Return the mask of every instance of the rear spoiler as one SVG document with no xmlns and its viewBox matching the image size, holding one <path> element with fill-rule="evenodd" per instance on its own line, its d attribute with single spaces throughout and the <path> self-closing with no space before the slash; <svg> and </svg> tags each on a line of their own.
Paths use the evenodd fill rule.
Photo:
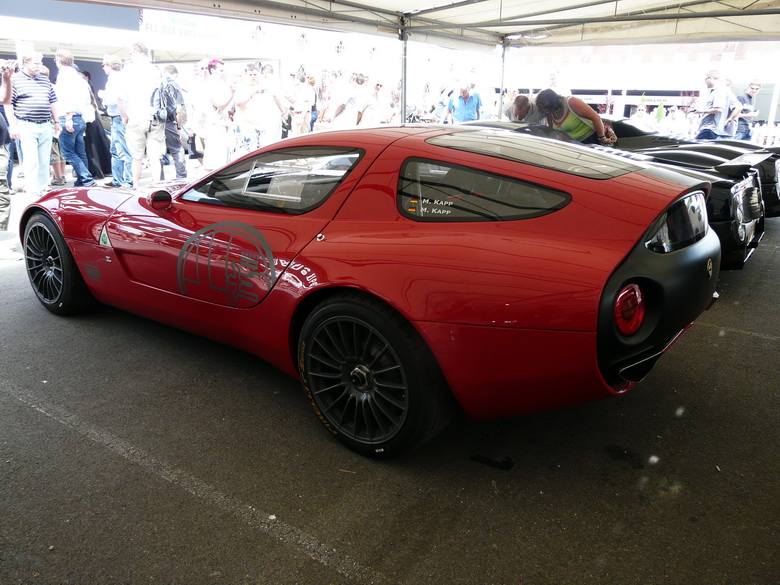
<svg viewBox="0 0 780 585">
<path fill-rule="evenodd" d="M 756 167 L 766 160 L 777 155 L 767 150 L 748 152 L 740 156 L 717 165 L 715 169 L 730 177 L 740 177 L 745 175 L 751 167 Z"/>
</svg>

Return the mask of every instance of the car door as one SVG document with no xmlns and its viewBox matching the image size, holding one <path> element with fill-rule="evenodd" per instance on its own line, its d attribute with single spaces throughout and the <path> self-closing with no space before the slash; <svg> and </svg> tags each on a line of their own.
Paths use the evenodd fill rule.
<svg viewBox="0 0 780 585">
<path fill-rule="evenodd" d="M 334 147 L 299 147 L 278 150 L 243 159 L 179 194 L 163 209 L 155 209 L 150 199 L 144 197 L 132 198 L 118 208 L 106 224 L 101 239 L 115 249 L 124 269 L 132 280 L 163 290 L 230 307 L 248 308 L 261 302 L 300 250 L 321 232 L 358 178 L 349 176 L 363 155 L 361 149 Z"/>
</svg>

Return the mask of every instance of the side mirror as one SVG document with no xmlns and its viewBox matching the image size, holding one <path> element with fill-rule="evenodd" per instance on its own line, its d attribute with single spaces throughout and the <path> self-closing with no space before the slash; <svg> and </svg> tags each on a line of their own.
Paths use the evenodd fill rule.
<svg viewBox="0 0 780 585">
<path fill-rule="evenodd" d="M 147 198 L 149 205 L 156 210 L 163 210 L 170 207 L 172 200 L 171 194 L 165 190 L 155 190 Z"/>
</svg>

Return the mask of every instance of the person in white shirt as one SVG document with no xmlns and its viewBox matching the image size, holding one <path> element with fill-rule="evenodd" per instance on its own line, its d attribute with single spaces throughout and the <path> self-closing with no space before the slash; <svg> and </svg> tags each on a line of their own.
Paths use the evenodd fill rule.
<svg viewBox="0 0 780 585">
<path fill-rule="evenodd" d="M 294 136 L 309 133 L 311 125 L 311 110 L 315 100 L 315 95 L 314 88 L 308 84 L 304 70 L 299 70 L 294 76 L 289 98 L 291 106 L 290 110 L 291 118 L 291 128 L 288 136 Z"/>
<path fill-rule="evenodd" d="M 531 124 L 542 125 L 546 125 L 547 121 L 547 116 L 536 107 L 535 101 L 532 97 L 522 94 L 518 95 L 516 94 L 509 103 L 505 103 L 502 112 L 503 116 L 510 121 L 515 122 L 525 122 Z"/>
<path fill-rule="evenodd" d="M 154 91 L 161 88 L 162 78 L 159 69 L 151 63 L 148 48 L 141 43 L 134 43 L 130 49 L 130 63 L 123 69 L 122 82 L 122 90 L 117 100 L 121 117 L 126 127 L 126 142 L 132 157 L 132 166 L 133 186 L 137 188 L 140 182 L 144 156 L 148 157 L 150 172 L 154 182 L 161 174 L 161 159 L 165 152 L 165 120 L 156 119 L 152 99 Z"/>
<path fill-rule="evenodd" d="M 94 120 L 95 114 L 91 99 L 89 87 L 86 80 L 74 67 L 74 61 L 72 53 L 65 49 L 59 49 L 54 57 L 58 70 L 57 80 L 55 89 L 58 99 L 59 122 L 63 130 L 59 137 L 59 143 L 62 155 L 72 166 L 77 176 L 74 186 L 82 186 L 89 187 L 97 184 L 88 169 L 88 161 L 84 144 L 84 136 L 87 120 Z"/>
<path fill-rule="evenodd" d="M 122 187 L 132 187 L 132 157 L 126 143 L 126 128 L 121 117 L 118 102 L 119 93 L 121 90 L 122 62 L 119 57 L 112 55 L 106 55 L 103 59 L 103 68 L 108 78 L 105 89 L 98 92 L 111 120 L 112 181 L 109 186 Z"/>
</svg>

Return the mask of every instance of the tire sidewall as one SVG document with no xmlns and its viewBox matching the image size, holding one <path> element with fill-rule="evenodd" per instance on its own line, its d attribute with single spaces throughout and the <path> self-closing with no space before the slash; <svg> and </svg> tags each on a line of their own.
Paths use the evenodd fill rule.
<svg viewBox="0 0 780 585">
<path fill-rule="evenodd" d="M 42 213 L 37 213 L 31 216 L 25 227 L 24 236 L 24 253 L 25 265 L 31 285 L 38 299 L 45 308 L 51 312 L 60 315 L 72 314 L 86 308 L 91 296 L 87 290 L 77 266 L 62 234 L 59 228 L 51 217 Z M 61 259 L 62 281 L 62 287 L 56 300 L 50 301 L 43 298 L 34 284 L 30 270 L 27 248 L 30 231 L 37 226 L 41 226 L 50 234 Z"/>
<path fill-rule="evenodd" d="M 351 449 L 364 455 L 375 457 L 383 457 L 395 455 L 410 449 L 417 443 L 422 418 L 426 408 L 424 387 L 426 382 L 430 377 L 423 360 L 419 359 L 409 341 L 411 325 L 396 317 L 389 311 L 378 312 L 371 304 L 360 297 L 354 300 L 338 299 L 327 301 L 314 310 L 302 328 L 298 348 L 298 368 L 303 389 L 316 415 L 329 432 Z M 369 444 L 363 443 L 341 433 L 325 416 L 315 398 L 306 373 L 306 349 L 314 333 L 320 325 L 331 319 L 346 317 L 356 319 L 365 323 L 377 331 L 392 347 L 403 367 L 407 385 L 407 411 L 401 427 L 393 437 L 381 443 Z"/>
</svg>

